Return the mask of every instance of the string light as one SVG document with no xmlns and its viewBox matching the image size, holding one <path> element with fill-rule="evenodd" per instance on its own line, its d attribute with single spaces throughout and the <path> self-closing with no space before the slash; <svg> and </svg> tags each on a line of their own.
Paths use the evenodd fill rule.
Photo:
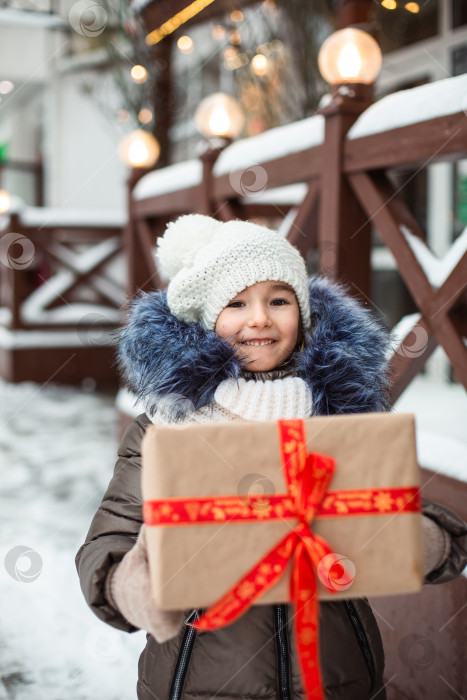
<svg viewBox="0 0 467 700">
<path fill-rule="evenodd" d="M 225 37 L 226 31 L 225 27 L 222 25 L 215 25 L 212 31 L 212 38 L 218 41 L 222 40 Z"/>
<path fill-rule="evenodd" d="M 223 53 L 223 56 L 226 61 L 230 61 L 234 59 L 237 55 L 238 51 L 235 47 L 231 46 L 227 46 L 229 47 L 226 47 Z"/>
<path fill-rule="evenodd" d="M 231 44 L 236 45 L 240 45 L 242 40 L 241 39 L 240 33 L 236 30 L 234 29 L 229 32 L 229 40 Z"/>
<path fill-rule="evenodd" d="M 5 190 L 0 190 L 0 214 L 5 214 L 9 209 L 11 205 L 11 198 L 9 193 Z"/>
<path fill-rule="evenodd" d="M 146 82 L 148 76 L 147 71 L 142 65 L 134 65 L 130 71 L 131 77 L 135 83 L 140 84 Z"/>
<path fill-rule="evenodd" d="M 414 14 L 415 14 L 419 13 L 420 9 L 419 3 L 415 2 L 409 2 L 405 4 L 405 9 L 410 12 Z"/>
<path fill-rule="evenodd" d="M 12 82 L 8 80 L 2 80 L 4 81 L 0 81 L 0 94 L 4 95 L 9 93 L 13 90 L 14 86 L 13 82 Z"/>
<path fill-rule="evenodd" d="M 216 93 L 203 99 L 196 110 L 194 118 L 196 127 L 201 134 L 207 138 L 217 137 L 232 138 L 236 138 L 240 133 L 244 125 L 245 118 L 243 110 L 238 101 L 229 95 L 222 93 Z"/>
<path fill-rule="evenodd" d="M 234 10 L 233 12 L 232 10 L 230 17 L 232 21 L 238 23 L 243 21 L 244 17 L 243 12 L 240 10 Z"/>
<path fill-rule="evenodd" d="M 185 54 L 189 54 L 193 52 L 194 47 L 193 40 L 187 35 L 182 35 L 177 41 L 177 45 L 180 51 Z"/>
<path fill-rule="evenodd" d="M 126 163 L 132 167 L 142 167 L 146 168 L 151 167 L 155 164 L 160 154 L 160 145 L 153 135 L 141 130 L 136 130 L 124 137 L 120 142 L 118 150 L 120 156 Z"/>
<path fill-rule="evenodd" d="M 153 118 L 153 114 L 151 110 L 147 108 L 142 108 L 138 114 L 138 118 L 141 123 L 145 124 L 150 122 Z"/>
<path fill-rule="evenodd" d="M 256 52 L 258 54 L 263 54 L 266 56 L 270 54 L 271 52 L 270 46 L 267 44 L 262 44 L 257 47 Z"/>
<path fill-rule="evenodd" d="M 131 117 L 131 116 L 128 110 L 124 109 L 120 109 L 117 113 L 117 120 L 120 122 L 128 122 Z"/>
<path fill-rule="evenodd" d="M 247 53 L 239 53 L 235 51 L 235 53 L 225 58 L 224 67 L 228 70 L 235 70 L 248 64 L 249 60 Z"/>
<path fill-rule="evenodd" d="M 397 5 L 397 4 L 396 0 L 382 0 L 381 4 L 385 9 L 392 10 L 396 9 Z"/>
<path fill-rule="evenodd" d="M 274 39 L 269 45 L 271 50 L 279 52 L 283 50 L 283 42 L 278 39 Z"/>
<path fill-rule="evenodd" d="M 260 76 L 264 76 L 268 72 L 269 66 L 269 62 L 266 56 L 262 54 L 257 54 L 252 58 L 251 65 L 251 69 L 256 75 Z"/>
<path fill-rule="evenodd" d="M 159 42 L 166 36 L 174 32 L 183 24 L 196 15 L 215 0 L 196 0 L 176 14 L 158 28 L 148 34 L 145 39 L 146 44 L 151 46 Z"/>
</svg>

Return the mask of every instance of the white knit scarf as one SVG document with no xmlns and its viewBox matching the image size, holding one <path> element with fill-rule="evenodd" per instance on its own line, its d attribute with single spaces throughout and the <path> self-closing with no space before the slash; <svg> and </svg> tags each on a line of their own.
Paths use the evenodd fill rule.
<svg viewBox="0 0 467 700">
<path fill-rule="evenodd" d="M 227 379 L 220 383 L 215 392 L 213 403 L 196 410 L 191 410 L 189 405 L 183 406 L 188 409 L 184 422 L 195 423 L 203 423 L 215 421 L 222 422 L 236 420 L 261 421 L 310 417 L 312 408 L 312 398 L 310 389 L 304 380 L 296 376 L 284 376 L 286 377 L 269 380 L 246 379 L 241 377 L 237 379 Z M 153 423 L 166 424 L 173 422 L 170 416 L 174 403 L 181 400 L 177 395 L 169 396 L 160 402 L 154 414 L 148 415 Z"/>
</svg>

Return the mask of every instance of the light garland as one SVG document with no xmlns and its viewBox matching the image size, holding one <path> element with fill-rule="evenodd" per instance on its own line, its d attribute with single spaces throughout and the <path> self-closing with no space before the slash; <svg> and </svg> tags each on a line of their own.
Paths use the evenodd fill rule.
<svg viewBox="0 0 467 700">
<path fill-rule="evenodd" d="M 145 39 L 146 44 L 150 46 L 154 45 L 170 34 L 177 30 L 180 26 L 196 15 L 215 0 L 196 0 L 169 19 L 158 28 L 150 32 Z"/>
</svg>

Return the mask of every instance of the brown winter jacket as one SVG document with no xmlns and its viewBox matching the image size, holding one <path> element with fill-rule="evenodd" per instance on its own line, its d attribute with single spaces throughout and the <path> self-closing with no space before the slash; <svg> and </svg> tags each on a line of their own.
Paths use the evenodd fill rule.
<svg viewBox="0 0 467 700">
<path fill-rule="evenodd" d="M 184 625 L 177 636 L 159 645 L 151 635 L 147 635 L 147 644 L 139 660 L 138 700 L 207 700 L 215 697 L 227 700 L 300 700 L 304 698 L 297 655 L 294 643 L 292 605 L 256 605 L 230 626 L 213 632 L 195 633 L 191 627 Z M 140 448 L 142 437 L 150 421 L 142 414 L 127 429 L 120 445 L 114 475 L 76 559 L 82 589 L 87 602 L 98 617 L 116 628 L 130 632 L 136 631 L 106 600 L 104 594 L 105 579 L 112 564 L 119 561 L 134 545 L 142 523 L 142 505 L 140 485 Z M 375 697 L 382 700 L 386 697 L 383 685 L 384 658 L 381 640 L 375 618 L 366 599 L 338 602 L 328 602 L 320 604 L 320 657 L 327 700 L 363 700 Z M 437 504 L 424 502 L 424 512 L 451 533 L 453 540 L 451 555 L 443 566 L 427 578 L 432 583 L 446 581 L 458 575 L 465 564 L 465 525 L 451 510 Z"/>
</svg>

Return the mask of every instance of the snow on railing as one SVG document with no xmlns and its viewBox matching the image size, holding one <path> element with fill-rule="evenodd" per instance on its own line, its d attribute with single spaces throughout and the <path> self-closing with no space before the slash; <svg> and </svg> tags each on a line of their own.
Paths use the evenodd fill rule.
<svg viewBox="0 0 467 700">
<path fill-rule="evenodd" d="M 323 143 L 324 139 L 324 133 L 325 121 L 323 115 L 316 115 L 303 120 L 270 129 L 256 136 L 236 141 L 223 150 L 213 167 L 213 175 L 218 176 L 250 167 L 256 163 L 262 163 L 308 149 Z"/>
<path fill-rule="evenodd" d="M 197 159 L 177 163 L 151 172 L 142 177 L 138 182 L 133 190 L 132 194 L 133 200 L 141 200 L 168 193 L 181 190 L 201 184 L 203 171 L 201 161 Z"/>
<path fill-rule="evenodd" d="M 462 112 L 467 109 L 467 73 L 456 77 L 437 81 L 424 85 L 391 94 L 377 101 L 362 113 L 347 134 L 347 138 L 351 140 L 422 122 L 439 117 Z"/>
<path fill-rule="evenodd" d="M 421 318 L 421 314 L 416 312 L 402 317 L 398 323 L 392 328 L 390 335 L 390 342 L 386 357 L 388 361 L 392 358 L 393 354 L 404 340 L 409 333 Z"/>
<path fill-rule="evenodd" d="M 75 283 L 79 276 L 72 271 L 82 275 L 93 270 L 100 262 L 106 260 L 112 252 L 117 252 L 120 246 L 120 241 L 118 237 L 112 237 L 103 241 L 80 254 L 76 253 L 57 242 L 51 244 L 49 250 L 59 260 L 72 269 L 60 270 L 31 293 L 21 306 L 21 318 L 26 323 L 79 323 L 83 316 L 92 312 L 102 317 L 102 322 L 118 323 L 121 319 L 120 310 L 94 304 L 71 303 L 59 308 L 47 310 L 47 306 L 64 295 L 69 288 Z M 117 301 L 122 304 L 124 300 L 124 294 L 123 290 L 106 278 L 95 273 L 91 278 L 93 286 L 113 304 Z"/>
<path fill-rule="evenodd" d="M 467 226 L 464 230 L 453 243 L 450 248 L 442 259 L 437 258 L 426 245 L 422 239 L 415 235 L 405 226 L 401 224 L 400 229 L 428 280 L 432 287 L 437 288 L 441 287 L 450 275 L 467 250 Z"/>
</svg>

